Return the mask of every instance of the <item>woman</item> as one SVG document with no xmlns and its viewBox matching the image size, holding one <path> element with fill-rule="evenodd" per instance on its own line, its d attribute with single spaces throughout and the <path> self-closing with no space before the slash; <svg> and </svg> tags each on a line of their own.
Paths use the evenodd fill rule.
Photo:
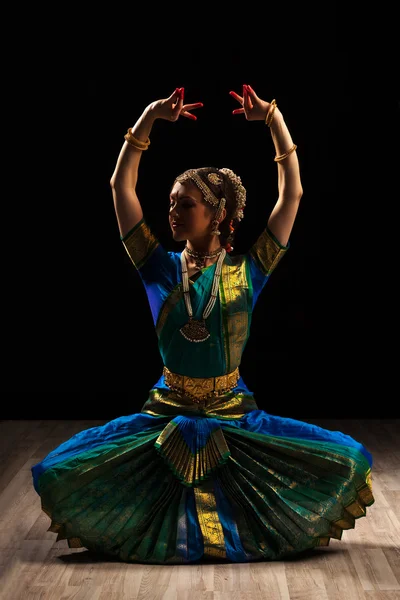
<svg viewBox="0 0 400 600">
<path fill-rule="evenodd" d="M 239 373 L 241 357 L 249 335 L 253 308 L 267 280 L 286 252 L 302 194 L 302 189 L 296 147 L 276 102 L 263 101 L 248 84 L 243 86 L 243 95 L 229 92 L 242 105 L 233 114 L 244 114 L 247 120 L 259 120 L 270 130 L 276 153 L 279 195 L 264 231 L 246 254 L 231 256 L 234 234 L 244 214 L 247 193 L 239 177 L 228 168 L 206 167 L 188 170 L 176 177 L 170 192 L 169 220 L 174 240 L 186 243 L 182 252 L 168 252 L 160 244 L 145 221 L 136 191 L 140 158 L 150 145 L 149 135 L 156 119 L 197 118 L 192 112 L 203 104 L 184 104 L 184 88 L 177 88 L 169 97 L 149 104 L 133 128 L 129 128 L 110 182 L 121 239 L 146 288 L 164 366 L 163 371 L 139 413 L 115 419 L 104 425 L 85 430 L 63 443 L 32 469 L 35 487 L 51 520 L 50 531 L 58 532 L 58 539 L 67 539 L 70 547 L 82 546 L 126 561 L 163 564 L 192 563 L 206 559 L 240 562 L 281 559 L 318 546 L 328 545 L 331 538 L 341 539 L 343 530 L 355 527 L 355 519 L 366 515 L 366 507 L 374 503 L 371 480 L 372 457 L 365 447 L 350 436 L 293 419 L 270 415 L 260 409 Z"/>
</svg>

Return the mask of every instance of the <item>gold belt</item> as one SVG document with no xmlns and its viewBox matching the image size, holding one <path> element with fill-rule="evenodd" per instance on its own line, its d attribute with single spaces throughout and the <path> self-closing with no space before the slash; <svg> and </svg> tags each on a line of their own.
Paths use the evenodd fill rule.
<svg viewBox="0 0 400 600">
<path fill-rule="evenodd" d="M 214 377 L 204 378 L 190 377 L 173 373 L 164 365 L 163 372 L 166 385 L 171 389 L 187 396 L 196 402 L 200 402 L 205 399 L 228 391 L 236 387 L 238 381 L 240 376 L 238 367 L 233 371 L 225 375 Z"/>
</svg>

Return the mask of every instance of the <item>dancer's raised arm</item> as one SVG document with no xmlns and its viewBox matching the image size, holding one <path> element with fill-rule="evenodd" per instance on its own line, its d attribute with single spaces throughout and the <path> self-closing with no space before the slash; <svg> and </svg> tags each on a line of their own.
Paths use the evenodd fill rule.
<svg viewBox="0 0 400 600">
<path fill-rule="evenodd" d="M 168 98 L 155 101 L 148 105 L 141 116 L 133 127 L 129 128 L 125 136 L 125 141 L 120 152 L 115 169 L 110 181 L 118 224 L 121 236 L 123 236 L 137 224 L 143 217 L 142 208 L 136 193 L 136 186 L 138 178 L 138 170 L 143 151 L 148 149 L 150 142 L 149 136 L 156 119 L 163 119 L 175 122 L 181 115 L 194 120 L 198 118 L 189 111 L 202 106 L 202 103 L 184 104 L 184 88 L 177 88 Z"/>
<path fill-rule="evenodd" d="M 229 92 L 243 107 L 234 110 L 232 114 L 245 114 L 247 120 L 263 120 L 270 129 L 276 153 L 275 159 L 278 169 L 278 199 L 268 219 L 268 227 L 280 243 L 286 247 L 297 214 L 299 205 L 303 192 L 300 175 L 299 163 L 296 151 L 297 146 L 293 142 L 290 132 L 274 99 L 270 103 L 259 98 L 251 86 L 243 85 L 242 96 L 233 91 Z"/>
</svg>

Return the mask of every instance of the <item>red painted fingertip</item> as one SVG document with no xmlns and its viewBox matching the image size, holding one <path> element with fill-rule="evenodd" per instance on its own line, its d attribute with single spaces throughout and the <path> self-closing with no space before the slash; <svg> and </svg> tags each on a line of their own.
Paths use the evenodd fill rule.
<svg viewBox="0 0 400 600">
<path fill-rule="evenodd" d="M 187 115 L 190 119 L 194 120 L 197 120 L 197 117 L 194 115 L 189 114 Z"/>
</svg>

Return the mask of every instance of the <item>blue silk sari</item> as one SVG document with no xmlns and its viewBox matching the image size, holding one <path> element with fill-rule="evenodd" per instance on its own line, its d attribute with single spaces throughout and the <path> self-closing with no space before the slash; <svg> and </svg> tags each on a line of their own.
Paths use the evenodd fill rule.
<svg viewBox="0 0 400 600">
<path fill-rule="evenodd" d="M 331 538 L 341 539 L 343 530 L 354 528 L 357 519 L 366 515 L 366 507 L 374 503 L 371 478 L 372 456 L 362 443 L 339 431 L 331 431 L 305 422 L 269 414 L 258 409 L 254 396 L 240 376 L 234 388 L 198 402 L 167 386 L 164 372 L 150 391 L 141 411 L 80 432 L 56 448 L 32 468 L 33 483 L 51 523 L 49 530 L 58 534 L 57 540 L 66 538 L 70 547 L 83 547 L 128 562 L 163 564 L 184 564 L 207 560 L 238 562 L 281 559 L 315 547 L 328 545 Z M 167 252 L 157 240 L 143 219 L 121 240 L 145 286 L 163 362 L 170 372 L 200 381 L 229 374 L 239 367 L 249 335 L 253 309 L 265 284 L 287 250 L 266 228 L 248 253 L 236 257 L 226 256 L 223 264 L 217 301 L 206 323 L 211 336 L 202 343 L 190 343 L 179 331 L 188 319 L 183 297 L 180 253 Z M 216 264 L 200 270 L 189 282 L 194 318 L 200 319 L 209 298 Z"/>
</svg>

